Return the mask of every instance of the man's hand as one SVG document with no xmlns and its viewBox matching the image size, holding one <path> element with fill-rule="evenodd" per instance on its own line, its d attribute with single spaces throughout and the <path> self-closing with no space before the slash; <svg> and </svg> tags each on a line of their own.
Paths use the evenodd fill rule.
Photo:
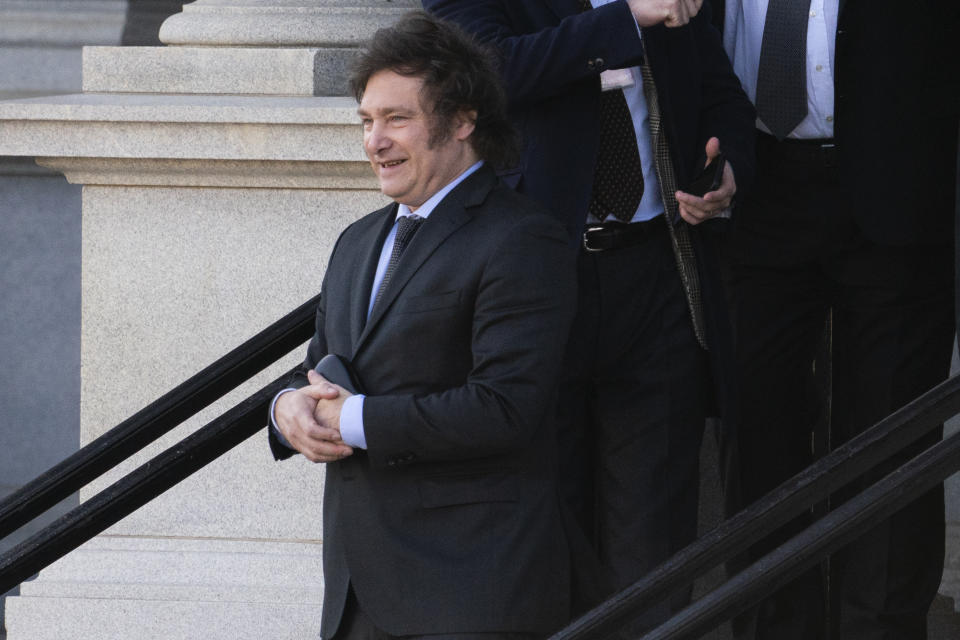
<svg viewBox="0 0 960 640">
<path fill-rule="evenodd" d="M 737 189 L 733 170 L 729 162 L 724 165 L 722 180 L 718 189 L 706 193 L 702 198 L 679 190 L 675 193 L 679 206 L 679 212 L 682 218 L 692 225 L 698 224 L 715 216 L 729 208 Z M 707 164 L 720 153 L 720 142 L 715 136 L 708 140 L 706 147 Z"/>
<path fill-rule="evenodd" d="M 292 447 L 313 462 L 331 462 L 342 459 L 352 454 L 353 450 L 341 441 L 339 429 L 339 408 L 337 414 L 337 420 L 332 428 L 326 420 L 323 424 L 314 417 L 321 402 L 325 403 L 337 399 L 342 391 L 311 370 L 308 374 L 311 384 L 300 389 L 282 394 L 276 402 L 274 415 L 278 428 Z"/>
<path fill-rule="evenodd" d="M 340 439 L 340 417 L 343 405 L 347 398 L 353 395 L 342 387 L 328 381 L 314 370 L 309 370 L 308 379 L 312 386 L 323 387 L 332 387 L 337 391 L 337 395 L 319 398 L 314 409 L 314 418 L 321 427 L 335 429 Z"/>
<path fill-rule="evenodd" d="M 669 27 L 679 27 L 688 23 L 700 10 L 703 0 L 628 0 L 628 4 L 639 27 L 650 27 L 662 23 Z"/>
</svg>

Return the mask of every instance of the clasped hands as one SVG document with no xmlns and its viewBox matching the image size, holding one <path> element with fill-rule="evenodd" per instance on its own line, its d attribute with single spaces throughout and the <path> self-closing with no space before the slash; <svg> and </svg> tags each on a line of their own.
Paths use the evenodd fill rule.
<svg viewBox="0 0 960 640">
<path fill-rule="evenodd" d="M 331 462 L 343 459 L 353 453 L 353 449 L 342 441 L 340 430 L 340 414 L 345 400 L 352 395 L 342 387 L 330 382 L 313 370 L 308 370 L 309 385 L 296 390 L 283 393 L 276 402 L 274 413 L 277 426 L 290 445 L 312 462 Z"/>
</svg>

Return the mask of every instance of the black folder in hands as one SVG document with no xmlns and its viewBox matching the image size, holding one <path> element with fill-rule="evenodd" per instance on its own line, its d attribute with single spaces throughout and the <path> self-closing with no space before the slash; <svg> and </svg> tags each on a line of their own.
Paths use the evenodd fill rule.
<svg viewBox="0 0 960 640">
<path fill-rule="evenodd" d="M 322 375 L 325 379 L 342 387 L 352 394 L 363 394 L 362 387 L 359 382 L 359 379 L 348 360 L 335 354 L 328 354 L 321 359 L 314 369 L 318 373 Z"/>
</svg>

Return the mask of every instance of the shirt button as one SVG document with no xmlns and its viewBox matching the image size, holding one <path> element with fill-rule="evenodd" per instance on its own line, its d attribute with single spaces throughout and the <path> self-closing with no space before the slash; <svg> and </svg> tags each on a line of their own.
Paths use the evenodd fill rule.
<svg viewBox="0 0 960 640">
<path fill-rule="evenodd" d="M 827 123 L 828 122 L 833 122 L 834 119 L 832 115 L 828 116 L 826 118 Z"/>
<path fill-rule="evenodd" d="M 812 17 L 816 17 L 816 11 L 812 10 L 811 10 L 809 14 L 811 18 Z"/>
<path fill-rule="evenodd" d="M 818 64 L 815 68 L 817 72 L 822 71 L 823 66 Z"/>
</svg>

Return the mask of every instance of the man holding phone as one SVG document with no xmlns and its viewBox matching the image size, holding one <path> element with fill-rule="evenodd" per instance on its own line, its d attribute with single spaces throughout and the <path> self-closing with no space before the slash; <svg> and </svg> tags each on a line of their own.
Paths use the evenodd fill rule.
<svg viewBox="0 0 960 640">
<path fill-rule="evenodd" d="M 700 14 L 700 0 L 537 0 L 519 3 L 490 0 L 426 0 L 426 9 L 455 21 L 499 49 L 513 117 L 521 126 L 525 145 L 522 164 L 505 176 L 518 190 L 545 205 L 566 227 L 579 250 L 578 313 L 566 353 L 558 416 L 563 458 L 561 477 L 564 496 L 610 577 L 609 589 L 623 589 L 693 539 L 696 533 L 699 451 L 706 415 L 717 409 L 732 418 L 727 399 L 729 345 L 722 294 L 707 221 L 721 213 L 753 172 L 753 110 L 731 69 L 708 15 Z M 651 613 L 639 626 L 649 626 L 686 601 L 684 595 Z M 710 160 L 714 163 L 702 180 L 693 180 Z"/>
</svg>

